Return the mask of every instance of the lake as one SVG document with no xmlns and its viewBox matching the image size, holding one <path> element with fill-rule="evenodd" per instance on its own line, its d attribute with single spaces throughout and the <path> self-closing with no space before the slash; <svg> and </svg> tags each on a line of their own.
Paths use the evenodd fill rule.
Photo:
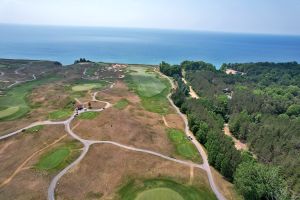
<svg viewBox="0 0 300 200">
<path fill-rule="evenodd" d="M 95 61 L 131 63 L 157 64 L 163 60 L 174 64 L 179 63 L 184 60 L 201 60 L 212 63 L 218 66 L 225 62 L 246 62 L 269 61 L 277 62 L 294 61 L 300 62 L 300 36 L 259 35 L 257 34 L 235 34 L 211 32 L 185 31 L 146 29 L 116 28 L 72 27 L 38 26 L 4 25 L 0 25 L 0 58 L 40 59 L 61 61 L 64 64 L 68 64 L 73 63 L 75 59 L 82 57 Z"/>
</svg>

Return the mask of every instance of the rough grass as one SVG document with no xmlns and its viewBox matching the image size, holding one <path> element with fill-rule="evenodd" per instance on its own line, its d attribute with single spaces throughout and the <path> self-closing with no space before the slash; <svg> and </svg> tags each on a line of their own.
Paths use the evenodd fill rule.
<svg viewBox="0 0 300 200">
<path fill-rule="evenodd" d="M 102 88 L 104 85 L 101 83 L 88 83 L 84 84 L 79 84 L 72 87 L 72 90 L 76 92 L 87 91 L 89 90 Z"/>
<path fill-rule="evenodd" d="M 183 157 L 197 162 L 201 161 L 201 158 L 195 146 L 187 139 L 185 134 L 181 130 L 175 129 L 167 129 L 168 136 L 173 143 L 175 145 L 177 154 Z"/>
<path fill-rule="evenodd" d="M 121 99 L 121 100 L 117 102 L 114 106 L 116 108 L 120 110 L 121 110 L 127 107 L 129 103 L 130 102 L 126 99 Z"/>
<path fill-rule="evenodd" d="M 60 110 L 54 111 L 50 113 L 49 114 L 49 119 L 52 120 L 58 120 L 65 119 L 71 116 L 73 112 L 72 110 L 68 109 L 64 109 Z"/>
<path fill-rule="evenodd" d="M 78 157 L 79 153 L 80 144 L 77 142 L 73 141 L 64 144 L 51 150 L 40 157 L 39 161 L 34 165 L 34 168 L 40 170 L 50 172 L 55 172 L 60 170 L 64 168 L 72 162 Z"/>
<path fill-rule="evenodd" d="M 78 117 L 78 119 L 89 120 L 96 118 L 99 114 L 99 112 L 95 112 L 89 111 L 87 112 L 81 113 Z"/>
<path fill-rule="evenodd" d="M 142 105 L 148 111 L 157 113 L 162 114 L 167 114 L 169 111 L 169 103 L 166 97 L 170 91 L 170 85 L 168 81 L 159 77 L 155 72 L 153 72 L 151 68 L 143 67 L 138 67 L 129 67 L 128 72 L 126 79 L 125 79 L 130 89 L 134 91 L 141 99 Z"/>
<path fill-rule="evenodd" d="M 18 109 L 15 113 L 16 108 L 6 111 L 5 112 L 10 112 L 8 116 L 7 114 L 3 114 L 1 118 L 0 116 L 0 121 L 14 120 L 23 117 L 26 113 L 30 111 L 31 108 L 26 97 L 30 93 L 32 89 L 46 83 L 54 81 L 60 79 L 57 77 L 50 77 L 42 79 L 20 84 L 14 87 L 13 87 L 7 91 L 5 96 L 0 96 L 0 103 L 1 107 L 9 108 L 14 107 L 18 107 Z"/>
<path fill-rule="evenodd" d="M 152 197 L 152 199 L 159 199 L 163 200 L 172 198 L 165 198 L 164 193 L 161 191 L 168 189 L 169 194 L 177 193 L 175 200 L 179 199 L 190 200 L 215 200 L 216 198 L 212 192 L 209 189 L 191 186 L 178 183 L 172 180 L 164 179 L 148 179 L 141 182 L 132 180 L 122 187 L 119 192 L 120 199 L 125 200 L 147 200 Z M 147 194 L 150 190 L 151 192 Z M 145 194 L 146 192 L 146 196 L 144 196 Z"/>
</svg>

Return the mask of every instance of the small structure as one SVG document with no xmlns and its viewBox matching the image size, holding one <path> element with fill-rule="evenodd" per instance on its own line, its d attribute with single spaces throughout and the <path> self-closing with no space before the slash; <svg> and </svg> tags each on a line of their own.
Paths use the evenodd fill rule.
<svg viewBox="0 0 300 200">
<path fill-rule="evenodd" d="M 83 105 L 78 103 L 76 106 L 76 110 L 80 110 L 84 109 L 84 106 Z"/>
</svg>

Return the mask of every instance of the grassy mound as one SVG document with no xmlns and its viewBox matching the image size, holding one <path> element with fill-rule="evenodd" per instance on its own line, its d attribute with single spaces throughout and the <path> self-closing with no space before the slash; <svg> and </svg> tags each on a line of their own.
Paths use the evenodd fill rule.
<svg viewBox="0 0 300 200">
<path fill-rule="evenodd" d="M 89 90 L 102 88 L 104 85 L 101 83 L 87 83 L 85 84 L 79 84 L 72 87 L 72 90 L 76 92 L 84 91 L 88 91 Z"/>
<path fill-rule="evenodd" d="M 167 129 L 167 132 L 170 139 L 174 144 L 176 146 L 176 150 L 179 155 L 184 157 L 185 158 L 195 161 L 201 161 L 201 158 L 195 146 L 187 139 L 185 134 L 180 130 L 176 129 Z"/>
<path fill-rule="evenodd" d="M 129 67 L 128 75 L 126 79 L 128 85 L 130 89 L 134 90 L 136 94 L 138 94 L 142 101 L 142 104 L 145 109 L 151 112 L 162 114 L 167 114 L 169 111 L 169 103 L 166 97 L 170 90 L 170 85 L 168 81 L 159 77 L 151 68 L 143 67 Z"/>
<path fill-rule="evenodd" d="M 59 171 L 69 164 L 78 157 L 79 153 L 79 148 L 80 144 L 76 142 L 68 142 L 48 152 L 41 156 L 41 157 L 34 167 L 39 170 L 41 170 L 51 172 Z"/>
<path fill-rule="evenodd" d="M 171 199 L 178 200 L 214 200 L 216 199 L 213 193 L 209 189 L 191 186 L 178 183 L 172 180 L 164 179 L 151 179 L 142 181 L 137 181 L 132 180 L 122 187 L 119 191 L 120 199 L 125 200 L 143 200 L 154 199 L 167 200 Z"/>
<path fill-rule="evenodd" d="M 127 107 L 129 103 L 130 102 L 126 99 L 123 99 L 119 101 L 113 106 L 116 108 L 120 110 L 121 110 Z"/>
<path fill-rule="evenodd" d="M 94 112 L 90 111 L 92 112 L 88 111 L 90 112 L 85 112 L 80 114 L 78 117 L 78 119 L 88 120 L 96 118 L 99 114 L 98 112 Z"/>
</svg>

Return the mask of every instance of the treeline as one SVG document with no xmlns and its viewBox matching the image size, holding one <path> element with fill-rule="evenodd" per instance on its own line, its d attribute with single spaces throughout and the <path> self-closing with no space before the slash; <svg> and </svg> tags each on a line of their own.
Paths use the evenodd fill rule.
<svg viewBox="0 0 300 200">
<path fill-rule="evenodd" d="M 235 149 L 232 139 L 223 133 L 224 122 L 230 121 L 232 116 L 234 115 L 231 111 L 231 102 L 230 98 L 236 87 L 243 89 L 244 85 L 239 83 L 248 81 L 243 77 L 239 76 L 231 76 L 227 75 L 221 71 L 215 69 L 213 65 L 203 62 L 184 61 L 180 66 L 180 71 L 186 70 L 186 77 L 201 98 L 197 100 L 189 98 L 186 88 L 188 87 L 181 81 L 181 78 L 176 78 L 178 89 L 173 93 L 172 98 L 175 104 L 180 108 L 183 113 L 187 114 L 190 128 L 195 135 L 198 141 L 204 145 L 207 150 L 209 163 L 221 173 L 224 177 L 233 182 L 240 193 L 247 199 L 288 199 L 286 183 L 282 177 L 279 168 L 264 164 L 258 163 L 248 152 L 241 152 Z M 255 123 L 261 122 L 263 116 L 257 115 L 249 118 L 248 114 L 246 111 L 236 118 L 242 123 L 248 120 Z M 176 70 L 170 70 L 171 66 L 163 62 L 160 66 L 162 73 L 167 69 L 170 71 L 178 71 L 178 66 L 175 66 Z M 173 73 L 165 75 L 176 77 L 182 77 L 181 73 L 177 74 Z M 245 135 L 247 135 L 248 127 L 244 127 Z M 246 140 L 247 136 L 240 137 Z M 257 175 L 259 178 L 252 178 Z"/>
<path fill-rule="evenodd" d="M 89 60 L 84 58 L 80 58 L 79 60 L 75 60 L 74 63 L 75 64 L 82 63 L 86 63 L 93 62 Z"/>
</svg>

